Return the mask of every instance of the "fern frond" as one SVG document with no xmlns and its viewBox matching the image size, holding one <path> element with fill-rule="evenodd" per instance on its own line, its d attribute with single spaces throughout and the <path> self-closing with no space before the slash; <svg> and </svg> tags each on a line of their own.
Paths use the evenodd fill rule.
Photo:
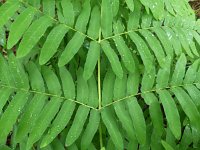
<svg viewBox="0 0 200 150">
<path fill-rule="evenodd" d="M 150 116 L 152 120 L 154 128 L 156 126 L 158 136 L 162 136 L 164 131 L 163 128 L 163 123 L 162 116 L 159 116 L 157 112 L 162 113 L 160 109 L 159 102 L 164 107 L 164 113 L 165 113 L 169 128 L 176 139 L 180 139 L 181 135 L 181 121 L 179 113 L 179 106 L 184 111 L 191 122 L 191 126 L 197 130 L 199 130 L 198 120 L 199 116 L 198 105 L 193 99 L 194 98 L 194 94 L 187 93 L 183 90 L 188 87 L 194 88 L 197 93 L 195 93 L 199 96 L 195 81 L 195 75 L 193 74 L 194 77 L 191 82 L 187 82 L 188 78 L 189 78 L 188 74 L 196 72 L 197 73 L 199 65 L 199 61 L 194 62 L 185 74 L 185 68 L 184 67 L 187 62 L 183 63 L 185 57 L 183 53 L 180 57 L 177 63 L 172 77 L 170 77 L 170 70 L 169 65 L 165 65 L 164 69 L 160 69 L 157 75 L 157 80 L 155 80 L 156 73 L 153 71 L 149 73 L 144 73 L 142 80 L 142 85 L 140 94 L 143 98 L 146 104 L 149 105 Z M 146 135 L 141 133 L 140 132 L 140 127 L 143 133 L 145 127 L 141 127 L 142 122 L 138 125 L 134 125 L 136 123 L 140 122 L 144 115 L 142 111 L 137 111 L 133 113 L 133 108 L 137 109 L 141 110 L 141 106 L 136 103 L 137 99 L 132 95 L 125 98 L 121 98 L 121 100 L 113 101 L 113 105 L 109 105 L 109 104 L 101 109 L 105 109 L 109 106 L 110 107 L 115 107 L 120 104 L 120 107 L 124 106 L 122 102 L 127 101 L 127 105 L 129 109 L 127 112 L 130 111 L 130 115 L 136 114 L 141 112 L 141 115 L 138 114 L 137 117 L 140 115 L 139 120 L 135 121 L 134 116 L 132 116 L 133 121 L 133 128 L 138 129 L 135 131 L 138 142 L 140 143 L 140 137 L 137 136 L 137 131 L 139 136 Z M 180 106 L 177 105 L 172 98 L 173 94 L 177 97 L 177 101 L 180 103 Z M 139 79 L 134 79 L 136 80 L 129 81 L 128 88 L 134 85 L 134 81 Z M 123 126 L 124 122 L 128 123 L 128 121 L 122 121 L 119 117 L 119 120 Z M 132 91 L 136 91 L 135 94 L 136 97 L 138 95 L 137 91 L 133 89 Z M 159 101 L 155 95 L 155 94 L 159 94 Z M 154 87 L 156 83 L 156 90 L 151 90 L 155 88 Z M 118 116 L 119 109 L 116 113 L 116 116 Z M 116 87 L 117 89 L 121 86 L 117 85 Z M 138 105 L 138 109 L 134 108 Z M 194 113 L 197 115 L 190 115 Z M 123 78 L 123 84 L 125 81 Z M 163 82 L 164 79 L 167 82 Z M 120 93 L 124 93 L 121 90 Z M 127 117 L 129 115 L 123 115 Z M 124 90 L 125 88 L 120 89 Z M 144 121 L 144 125 L 146 124 Z M 111 137 L 114 135 L 110 135 Z M 139 129 L 136 128 L 139 127 Z"/>
<path fill-rule="evenodd" d="M 1 117 L 0 122 L 3 122 L 0 127 L 3 130 L 0 135 L 1 137 L 1 143 L 5 143 L 6 138 L 15 123 L 19 123 L 19 127 L 16 134 L 16 142 L 18 143 L 24 140 L 25 137 L 29 136 L 27 143 L 26 149 L 28 149 L 45 134 L 40 147 L 45 147 L 54 140 L 59 133 L 66 127 L 72 116 L 75 110 L 76 102 L 75 100 L 62 102 L 64 97 L 61 97 L 61 86 L 56 76 L 53 71 L 46 67 L 42 67 L 41 74 L 34 62 L 30 62 L 26 67 L 30 81 L 31 90 L 25 83 L 29 82 L 25 78 L 26 75 L 22 63 L 16 63 L 17 60 L 13 54 L 8 56 L 11 64 L 7 64 L 7 60 L 1 56 L 2 65 L 5 62 L 5 67 L 10 68 L 10 70 L 15 76 L 10 75 L 5 76 L 1 79 L 1 83 L 5 89 L 3 94 L 1 96 L 2 105 L 2 109 L 5 109 Z M 81 135 L 85 120 L 83 118 L 87 118 L 90 108 L 85 106 L 89 105 L 95 109 L 98 105 L 98 97 L 96 81 L 94 76 L 90 79 L 89 79 L 88 83 L 83 80 L 83 70 L 80 68 L 78 72 L 79 76 L 79 79 L 77 79 L 77 91 L 76 98 L 80 103 L 84 103 L 84 106 L 80 106 L 76 113 L 77 113 L 76 118 L 74 121 L 77 126 L 71 127 L 66 143 L 68 146 L 73 144 L 74 142 L 79 136 L 73 137 L 75 130 L 78 136 L 78 128 Z M 75 99 L 75 85 L 73 89 L 70 87 L 74 84 L 72 78 L 69 72 L 65 68 L 61 68 L 60 71 L 61 78 L 64 95 L 66 99 Z M 89 134 L 85 133 L 86 139 L 90 138 L 91 141 L 96 132 L 99 124 L 92 121 L 91 120 L 87 126 L 96 126 L 94 131 Z M 5 104 L 8 99 L 13 92 L 17 92 L 18 93 L 13 95 L 14 97 L 10 104 L 5 108 Z M 92 114 L 98 120 L 99 116 L 97 110 L 93 110 Z M 94 92 L 88 94 L 85 98 L 86 92 L 89 89 Z M 12 108 L 15 113 L 14 115 L 10 115 Z M 9 85 L 9 80 L 16 81 Z M 10 118 L 9 120 L 5 121 L 6 117 Z M 80 119 L 83 119 L 82 125 L 80 122 Z M 7 128 L 4 130 L 4 127 L 6 123 Z M 45 132 L 49 127 L 49 131 L 47 133 Z M 47 99 L 50 95 L 50 100 L 48 101 Z M 12 66 L 12 65 L 20 64 L 17 66 Z M 18 122 L 17 120 L 18 116 L 20 118 Z M 83 144 L 88 147 L 89 144 Z M 43 80 L 45 83 L 41 84 Z M 18 104 L 11 104 L 16 102 Z M 2 71 L 3 74 L 7 73 Z M 87 86 L 88 88 L 84 87 L 82 86 Z M 52 124 L 49 122 L 53 121 Z M 17 76 L 21 74 L 22 76 Z M 24 76 L 22 78 L 17 78 Z M 13 83 L 17 84 L 12 85 Z M 0 67 L 2 69 L 4 67 Z M 38 126 L 37 124 L 41 124 Z"/>
<path fill-rule="evenodd" d="M 162 68 L 158 70 L 157 78 L 155 78 L 156 73 L 155 70 L 148 73 L 144 71 L 142 79 L 140 77 L 140 73 L 136 72 L 128 74 L 124 74 L 122 79 L 117 77 L 110 80 L 110 75 L 116 77 L 110 68 L 107 77 L 112 83 L 108 84 L 105 79 L 104 85 L 107 90 L 110 88 L 106 87 L 111 85 L 114 80 L 114 87 L 107 93 L 114 96 L 107 96 L 103 94 L 103 105 L 101 112 L 101 117 L 113 141 L 119 141 L 113 144 L 120 149 L 126 138 L 129 142 L 136 141 L 144 146 L 149 131 L 144 130 L 148 123 L 145 119 L 145 113 L 141 108 L 141 103 L 136 95 L 141 95 L 147 105 L 149 105 L 149 112 L 153 125 L 157 130 L 156 136 L 161 137 L 164 133 L 162 116 L 158 115 L 161 113 L 159 102 L 163 106 L 167 121 L 167 125 L 175 139 L 180 139 L 181 133 L 181 126 L 183 123 L 180 117 L 180 109 L 185 112 L 187 118 L 188 116 L 192 128 L 199 131 L 199 125 L 198 121 L 199 117 L 198 107 L 199 103 L 195 101 L 194 92 L 198 95 L 199 91 L 196 83 L 199 82 L 197 74 L 199 73 L 199 60 L 195 61 L 186 71 L 185 67 L 186 63 L 184 54 L 182 54 L 176 64 L 172 77 L 170 77 L 171 68 L 170 61 Z M 69 73 L 65 68 L 61 68 L 60 72 L 62 84 L 62 88 L 54 72 L 45 66 L 40 72 L 34 63 L 30 62 L 26 67 L 27 72 L 30 80 L 31 89 L 36 92 L 29 91 L 29 86 L 23 83 L 28 78 L 18 78 L 18 76 L 7 76 L 7 78 L 1 78 L 1 82 L 6 90 L 4 93 L 8 95 L 3 98 L 9 97 L 14 91 L 17 92 L 7 107 L 3 106 L 3 113 L 0 120 L 2 126 L 1 139 L 1 144 L 5 143 L 6 137 L 12 129 L 11 127 L 18 122 L 19 126 L 16 136 L 16 143 L 21 142 L 24 138 L 28 136 L 27 149 L 44 135 L 42 139 L 41 148 L 49 145 L 56 137 L 69 123 L 73 114 L 76 116 L 73 120 L 74 124 L 69 130 L 66 141 L 66 145 L 71 147 L 76 140 L 80 137 L 82 142 L 82 147 L 90 147 L 89 143 L 84 142 L 86 139 L 91 141 L 97 131 L 100 121 L 98 110 L 90 110 L 86 105 L 96 108 L 98 99 L 96 81 L 94 77 L 90 79 L 87 85 L 89 89 L 94 91 L 86 97 L 78 91 L 79 95 L 85 105 L 79 106 L 75 114 L 76 101 L 63 100 L 61 96 L 61 88 L 64 92 L 65 99 L 73 99 L 79 96 L 75 96 L 75 87 L 70 91 L 66 90 L 73 84 L 73 79 Z M 18 66 L 14 67 L 1 57 L 2 65 L 3 63 L 13 72 L 19 70 L 17 74 L 26 73 L 19 60 Z M 83 70 L 79 69 L 78 73 L 81 77 L 78 82 L 77 88 L 84 85 L 83 81 Z M 12 80 L 16 81 L 16 79 L 22 83 L 13 82 L 15 88 L 12 88 L 8 81 Z M 35 91 L 49 92 L 50 100 L 47 100 L 48 96 Z M 11 53 L 8 60 L 18 61 Z M 177 98 L 177 102 L 181 104 L 179 107 L 172 97 L 173 93 Z M 87 121 L 86 119 L 90 112 L 93 121 Z M 45 80 L 46 88 L 41 84 L 41 80 Z M 16 110 L 15 115 L 11 115 L 11 110 Z M 107 104 L 104 102 L 105 98 L 109 98 Z M 86 131 L 83 129 L 84 125 L 87 125 Z M 120 122 L 115 122 L 117 117 Z M 76 136 L 74 136 L 73 132 L 77 132 Z M 124 138 L 123 130 L 126 131 Z M 140 90 L 140 79 L 142 84 Z M 85 87 L 80 89 L 88 90 Z M 8 126 L 5 131 L 5 124 Z M 167 78 L 166 82 L 161 82 Z M 21 118 L 17 121 L 18 116 Z M 156 96 L 158 94 L 159 101 Z M 87 92 L 82 92 L 87 95 Z M 4 120 L 9 117 L 9 120 Z M 94 130 L 89 130 L 90 127 Z M 179 69 L 183 71 L 178 72 Z M 186 93 L 185 90 L 190 91 Z M 32 118 L 31 121 L 27 119 Z M 120 127 L 122 125 L 123 131 Z M 62 75 L 67 74 L 67 76 Z"/>
<path fill-rule="evenodd" d="M 99 40 L 98 42 L 103 45 L 102 48 L 105 49 L 105 40 L 110 42 L 113 39 L 115 43 L 116 47 L 111 47 L 118 50 L 123 63 L 128 70 L 128 71 L 133 72 L 134 68 L 134 61 L 130 54 L 131 52 L 123 41 L 123 35 L 129 35 L 133 42 L 139 41 L 138 39 L 134 41 L 133 34 L 139 34 L 140 37 L 145 38 L 145 42 L 153 52 L 157 61 L 158 61 L 161 66 L 165 63 L 165 52 L 173 58 L 172 49 L 169 45 L 162 42 L 164 38 L 168 42 L 178 37 L 181 43 L 172 42 L 175 50 L 175 54 L 179 55 L 180 53 L 181 46 L 190 57 L 199 56 L 199 54 L 193 41 L 193 31 L 195 38 L 198 38 L 194 29 L 190 29 L 190 34 L 189 35 L 182 29 L 176 28 L 181 26 L 177 24 L 168 24 L 168 20 L 162 21 L 154 20 L 162 17 L 165 11 L 164 6 L 168 8 L 169 3 L 174 7 L 176 2 L 167 2 L 163 1 L 159 2 L 147 2 L 143 1 L 139 2 L 134 2 L 126 1 L 128 7 L 131 11 L 128 23 L 128 31 L 124 31 L 122 28 L 126 27 L 126 24 L 122 23 L 118 20 L 119 16 L 114 17 L 113 11 L 117 12 L 118 8 L 116 0 L 116 6 L 109 1 L 102 1 L 101 12 L 102 14 L 100 23 L 100 14 L 98 5 L 93 6 L 89 0 L 84 2 L 82 9 L 79 14 L 75 14 L 75 2 L 65 1 L 55 3 L 57 4 L 44 1 L 42 4 L 43 8 L 42 12 L 34 6 L 38 5 L 39 1 L 35 3 L 31 2 L 18 2 L 21 7 L 25 4 L 25 11 L 19 14 L 19 15 L 12 25 L 10 31 L 8 43 L 8 49 L 12 48 L 22 37 L 22 40 L 19 44 L 19 48 L 17 52 L 17 57 L 23 57 L 27 55 L 39 41 L 47 29 L 52 26 L 51 31 L 45 40 L 40 53 L 40 64 L 42 65 L 48 62 L 55 54 L 59 54 L 58 61 L 59 66 L 63 66 L 71 61 L 83 46 L 87 39 L 94 41 Z M 121 71 L 116 71 L 113 66 L 119 65 L 117 58 L 113 52 L 109 54 L 108 50 L 104 50 L 104 51 L 117 75 L 122 77 Z M 72 34 L 73 38 L 65 46 L 64 51 L 57 53 L 60 45 L 66 36 L 66 34 Z M 139 13 L 144 5 L 147 11 L 149 7 L 155 17 L 144 12 L 142 18 L 137 18 L 133 13 Z M 14 10 L 17 11 L 18 7 L 17 7 L 5 17 L 1 17 L 8 19 L 2 23 L 2 25 L 6 24 L 7 20 L 15 14 Z M 13 7 L 17 4 L 10 1 L 3 5 L 2 10 L 3 11 L 5 6 L 8 11 L 7 7 Z M 94 63 L 89 61 L 92 66 L 88 79 L 94 70 L 95 63 L 97 61 L 97 57 L 94 58 Z M 181 2 L 181 6 L 186 10 L 190 9 L 185 2 Z M 63 21 L 54 19 L 56 18 L 55 6 L 58 8 L 58 18 L 62 18 Z M 37 14 L 38 20 L 33 19 L 33 17 L 36 12 L 40 14 Z M 191 14 L 183 14 L 192 20 Z M 13 33 L 13 28 L 20 28 L 17 32 Z M 100 32 L 100 24 L 103 37 L 101 40 Z M 167 15 L 171 20 L 172 16 L 166 12 Z M 177 7 L 177 13 L 182 12 Z M 113 26 L 112 21 L 115 20 L 117 21 Z M 186 25 L 180 27 L 187 29 Z M 108 9 L 111 5 L 114 9 Z M 111 54 L 115 57 L 111 60 Z M 169 26 L 174 31 L 170 31 Z M 47 50 L 49 55 L 45 55 Z M 154 61 L 151 57 L 149 61 Z M 113 36 L 113 28 L 115 34 Z M 179 20 L 184 22 L 184 19 Z M 70 32 L 75 30 L 75 33 Z M 52 41 L 54 37 L 56 40 Z M 141 56 L 144 55 L 139 52 Z M 153 62 L 146 62 L 150 64 Z M 89 25 L 88 29 L 85 28 Z M 26 33 L 23 32 L 27 29 Z M 146 54 L 150 57 L 149 53 Z M 76 22 L 74 21 L 76 16 Z M 128 40 L 128 37 L 124 38 Z M 87 66 L 89 65 L 87 60 Z M 164 50 L 162 44 L 165 49 Z"/>
<path fill-rule="evenodd" d="M 12 148 L 29 149 L 33 147 L 52 149 L 112 149 L 160 149 L 183 149 L 199 146 L 200 120 L 200 95 L 200 82 L 199 53 L 200 39 L 198 23 L 186 0 L 181 1 L 175 0 L 142 0 L 138 1 L 128 0 L 123 1 L 115 0 L 103 0 L 99 2 L 91 0 L 61 0 L 57 1 L 37 0 L 9 0 L 0 6 L 0 43 L 3 47 L 0 57 L 0 147 L 7 148 L 6 144 L 8 136 L 12 136 Z M 6 40 L 5 33 L 9 34 Z"/>
</svg>

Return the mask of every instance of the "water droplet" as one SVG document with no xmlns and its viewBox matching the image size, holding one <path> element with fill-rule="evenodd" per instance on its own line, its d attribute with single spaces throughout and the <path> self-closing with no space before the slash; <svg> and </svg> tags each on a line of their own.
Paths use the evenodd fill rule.
<svg viewBox="0 0 200 150">
<path fill-rule="evenodd" d="M 171 40 L 172 39 L 172 35 L 171 34 L 167 32 L 168 39 Z"/>
</svg>

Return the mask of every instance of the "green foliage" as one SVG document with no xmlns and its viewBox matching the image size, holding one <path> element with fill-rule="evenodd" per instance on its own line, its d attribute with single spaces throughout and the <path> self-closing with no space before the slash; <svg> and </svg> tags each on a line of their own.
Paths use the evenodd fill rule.
<svg viewBox="0 0 200 150">
<path fill-rule="evenodd" d="M 199 20 L 196 20 L 195 15 L 186 0 L 99 0 L 8 0 L 0 5 L 0 103 L 0 149 L 9 149 L 24 150 L 35 149 L 62 150 L 67 149 L 72 150 L 76 149 L 87 150 L 104 149 L 109 150 L 162 149 L 171 150 L 200 149 L 200 61 L 199 57 L 200 39 L 200 34 Z"/>
</svg>

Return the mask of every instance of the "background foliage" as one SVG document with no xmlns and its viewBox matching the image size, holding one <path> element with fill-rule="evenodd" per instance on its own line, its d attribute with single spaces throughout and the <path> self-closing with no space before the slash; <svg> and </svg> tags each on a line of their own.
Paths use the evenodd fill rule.
<svg viewBox="0 0 200 150">
<path fill-rule="evenodd" d="M 61 150 L 66 149 L 72 150 L 77 149 L 86 150 L 101 149 L 111 150 L 115 149 L 142 150 L 151 149 L 155 150 L 164 149 L 169 150 L 200 149 L 200 71 L 199 64 L 200 30 L 199 23 L 187 0 L 103 0 L 99 1 L 93 0 L 8 0 L 1 3 L 0 12 L 0 43 L 1 47 L 0 66 L 0 149 L 18 149 L 22 150 L 39 149 Z"/>
</svg>

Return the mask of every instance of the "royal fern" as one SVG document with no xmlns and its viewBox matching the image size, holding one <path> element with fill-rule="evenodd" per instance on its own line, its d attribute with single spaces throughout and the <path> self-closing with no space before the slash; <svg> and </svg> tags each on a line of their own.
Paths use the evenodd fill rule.
<svg viewBox="0 0 200 150">
<path fill-rule="evenodd" d="M 0 2 L 0 47 L 1 51 L 0 58 L 0 149 L 11 149 L 22 150 L 37 149 L 60 150 L 68 149 L 73 150 L 79 149 L 84 150 L 104 149 L 109 150 L 117 149 L 138 150 L 152 149 L 157 150 L 164 149 L 169 150 L 200 149 L 200 62 L 199 58 L 200 38 L 199 20 L 195 19 L 195 14 L 186 0 L 99 0 L 7 0 L 6 2 Z"/>
</svg>

